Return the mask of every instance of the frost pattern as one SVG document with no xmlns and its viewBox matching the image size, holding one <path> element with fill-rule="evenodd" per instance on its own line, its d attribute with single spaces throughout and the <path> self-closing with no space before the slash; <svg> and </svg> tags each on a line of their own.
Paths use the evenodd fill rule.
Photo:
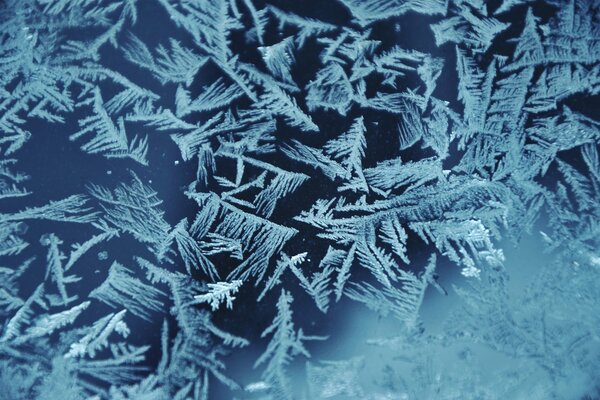
<svg viewBox="0 0 600 400">
<path fill-rule="evenodd" d="M 600 122 L 596 111 L 600 89 L 600 4 L 586 0 L 505 0 L 496 5 L 479 0 L 336 0 L 327 5 L 333 12 L 312 12 L 292 3 L 275 5 L 255 0 L 7 0 L 0 4 L 0 389 L 10 399 L 209 399 L 227 393 L 237 398 L 289 399 L 498 398 L 531 398 L 574 398 L 568 387 L 577 385 L 580 397 L 592 393 L 600 360 L 598 337 L 600 198 Z M 307 385 L 292 376 L 300 355 L 308 357 L 312 342 L 325 336 L 305 336 L 306 315 L 293 312 L 295 307 L 328 319 L 344 313 L 350 299 L 397 323 L 396 338 L 373 338 L 367 343 L 407 359 L 409 366 L 389 366 L 374 389 L 362 376 L 368 357 L 310 361 L 306 368 Z M 39 183 L 46 178 L 29 172 L 28 153 L 51 135 L 53 143 L 70 149 L 91 163 L 109 163 L 112 178 L 105 180 L 81 166 L 82 184 L 66 177 L 60 155 L 42 172 L 69 181 L 70 195 Z M 530 236 L 536 231 L 552 260 L 517 296 L 509 290 L 512 271 L 502 248 Z M 441 334 L 429 332 L 420 313 L 429 296 L 458 297 L 459 307 L 447 315 Z M 227 356 L 250 344 L 265 347 L 255 364 L 255 379 L 235 377 Z M 246 340 L 246 320 L 267 310 L 277 309 L 270 325 L 260 328 L 265 344 Z M 510 360 L 515 371 L 499 370 L 497 379 L 488 379 L 479 364 L 485 352 Z M 169 192 L 157 183 L 161 171 L 188 180 Z M 439 275 L 454 268 L 461 280 L 451 290 Z M 182 176 L 173 166 L 181 163 L 194 173 Z M 137 332 L 161 332 L 154 343 Z M 408 46 L 403 38 L 415 36 L 425 40 Z M 147 26 L 166 27 L 157 36 Z M 443 354 L 457 366 L 443 365 Z"/>
</svg>

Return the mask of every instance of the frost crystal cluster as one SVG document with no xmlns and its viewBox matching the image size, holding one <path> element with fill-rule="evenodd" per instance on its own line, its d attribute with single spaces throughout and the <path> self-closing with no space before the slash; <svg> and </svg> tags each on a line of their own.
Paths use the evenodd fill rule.
<svg viewBox="0 0 600 400">
<path fill-rule="evenodd" d="M 600 396 L 600 55 L 600 2 L 595 0 L 312 0 L 5 0 L 0 2 L 0 399 L 130 400 L 271 399 L 590 399 Z M 363 325 L 365 337 L 349 339 L 348 324 Z M 354 340 L 353 353 L 342 347 L 345 340 Z"/>
</svg>

